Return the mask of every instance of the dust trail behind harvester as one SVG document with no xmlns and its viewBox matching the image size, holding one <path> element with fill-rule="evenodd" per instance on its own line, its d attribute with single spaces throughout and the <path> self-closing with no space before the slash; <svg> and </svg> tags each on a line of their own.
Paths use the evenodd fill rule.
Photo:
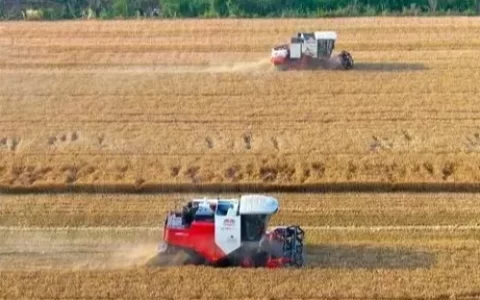
<svg viewBox="0 0 480 300">
<path fill-rule="evenodd" d="M 84 261 L 79 260 L 73 269 L 122 269 L 139 267 L 143 267 L 156 253 L 156 245 L 150 244 L 140 244 L 140 245 L 120 247 L 105 254 L 104 260 L 93 259 Z"/>
<path fill-rule="evenodd" d="M 203 72 L 227 72 L 225 73 L 232 72 L 266 72 L 272 70 L 269 59 L 263 59 L 258 61 L 250 62 L 242 62 L 234 63 L 230 65 L 226 65 L 210 66 L 203 69 Z"/>
<path fill-rule="evenodd" d="M 158 72 L 165 73 L 231 73 L 263 73 L 268 72 L 273 70 L 273 68 L 270 64 L 269 58 L 256 61 L 248 62 L 242 62 L 219 64 L 215 64 L 200 66 L 178 66 L 156 67 L 155 68 Z"/>
<path fill-rule="evenodd" d="M 170 255 L 157 253 L 155 244 L 142 244 L 141 245 L 131 246 L 124 246 L 104 254 L 106 254 L 103 260 L 96 258 L 83 261 L 82 260 L 78 260 L 73 267 L 73 269 L 87 269 L 106 270 L 123 269 L 143 267 L 155 267 L 178 266 L 183 264 L 186 259 L 185 255 L 183 253 L 171 254 Z"/>
<path fill-rule="evenodd" d="M 79 73 L 86 73 L 91 74 L 92 72 L 100 74 L 110 73 L 114 74 L 125 73 L 135 74 L 156 73 L 174 74 L 217 73 L 245 73 L 249 74 L 262 73 L 266 73 L 274 70 L 268 58 L 256 61 L 248 62 L 217 63 L 213 64 L 197 65 L 152 65 L 148 66 L 142 65 L 114 66 L 103 65 L 99 67 L 90 66 L 86 68 L 78 67 L 74 69 L 64 68 L 44 68 L 40 67 L 30 68 L 24 68 L 25 71 L 42 74 L 63 73 L 67 74 L 72 72 Z M 5 72 L 9 72 L 7 69 Z"/>
<path fill-rule="evenodd" d="M 92 269 L 101 269 L 105 270 L 143 267 L 151 258 L 156 256 L 157 252 L 158 232 L 152 229 L 130 231 L 118 229 L 104 230 L 96 228 L 85 230 L 70 229 L 48 230 L 26 230 L 22 228 L 0 230 L 0 270 L 12 270 L 26 269 L 30 270 L 47 269 L 67 269 L 71 270 Z"/>
</svg>

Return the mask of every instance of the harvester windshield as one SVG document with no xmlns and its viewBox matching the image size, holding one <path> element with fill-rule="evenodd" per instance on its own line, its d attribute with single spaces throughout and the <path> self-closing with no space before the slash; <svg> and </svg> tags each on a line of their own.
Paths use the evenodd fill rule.
<svg viewBox="0 0 480 300">
<path fill-rule="evenodd" d="M 241 220 L 242 228 L 241 230 L 242 234 L 242 241 L 250 242 L 255 241 L 260 241 L 266 229 L 271 216 L 263 214 L 261 215 L 242 215 L 242 222 Z"/>
<path fill-rule="evenodd" d="M 337 38 L 337 36 L 335 32 L 323 31 L 318 31 L 320 32 L 315 32 L 315 38 L 317 41 L 318 52 L 318 56 L 322 57 L 330 57 L 335 47 L 335 43 Z"/>
</svg>

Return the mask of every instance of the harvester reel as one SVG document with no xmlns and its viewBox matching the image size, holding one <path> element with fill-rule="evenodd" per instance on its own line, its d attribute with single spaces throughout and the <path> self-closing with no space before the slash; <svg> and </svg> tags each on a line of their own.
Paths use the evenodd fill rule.
<svg viewBox="0 0 480 300">
<path fill-rule="evenodd" d="M 304 235 L 304 231 L 298 226 L 292 225 L 294 226 L 280 227 L 276 228 L 273 233 L 275 240 L 282 243 L 282 256 L 290 259 L 289 266 L 297 268 L 303 267 L 305 262 Z"/>
<path fill-rule="evenodd" d="M 348 70 L 352 69 L 354 65 L 354 60 L 351 54 L 347 51 L 342 51 L 340 54 L 341 62 L 343 69 Z"/>
<path fill-rule="evenodd" d="M 286 230 L 285 236 L 288 242 L 284 244 L 284 249 L 285 253 L 291 255 L 292 259 L 291 267 L 303 267 L 304 263 L 304 256 L 305 252 L 304 245 L 304 231 L 298 226 L 288 226 Z"/>
</svg>

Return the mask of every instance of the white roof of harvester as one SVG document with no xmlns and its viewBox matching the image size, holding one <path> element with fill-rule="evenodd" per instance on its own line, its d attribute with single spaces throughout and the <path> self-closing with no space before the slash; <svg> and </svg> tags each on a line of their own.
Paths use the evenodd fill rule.
<svg viewBox="0 0 480 300">
<path fill-rule="evenodd" d="M 335 40 L 337 39 L 337 35 L 336 32 L 332 31 L 316 31 L 315 33 L 314 31 L 315 39 L 331 39 Z"/>
<path fill-rule="evenodd" d="M 279 208 L 278 200 L 272 197 L 263 195 L 255 194 L 250 195 L 241 195 L 240 199 L 236 198 L 226 199 L 196 198 L 191 201 L 199 203 L 211 204 L 216 205 L 220 199 L 220 201 L 225 201 L 229 202 L 236 203 L 240 202 L 239 214 L 265 214 L 269 215 L 277 212 Z"/>
<path fill-rule="evenodd" d="M 259 195 L 245 195 L 240 197 L 240 214 L 268 214 L 268 215 L 276 213 L 279 207 L 278 200 L 274 198 L 269 196 Z"/>
</svg>

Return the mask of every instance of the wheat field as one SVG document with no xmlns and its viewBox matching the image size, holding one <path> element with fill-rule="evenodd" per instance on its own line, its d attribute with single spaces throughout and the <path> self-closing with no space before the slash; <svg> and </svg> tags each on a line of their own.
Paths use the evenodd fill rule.
<svg viewBox="0 0 480 300">
<path fill-rule="evenodd" d="M 476 226 L 480 224 L 480 212 L 479 197 L 475 194 L 460 194 L 442 193 L 438 194 L 384 193 L 293 194 L 270 193 L 280 201 L 280 211 L 272 217 L 271 225 L 288 224 L 298 224 L 309 227 L 338 226 L 370 227 L 383 226 L 393 227 L 412 226 Z M 180 210 L 187 200 L 200 196 L 219 197 L 238 197 L 240 194 L 205 194 L 201 193 L 191 194 L 130 195 L 120 194 L 78 194 L 53 194 L 5 195 L 0 197 L 0 226 L 9 227 L 44 228 L 108 227 L 135 228 L 142 227 L 149 228 L 162 227 L 166 212 L 175 209 Z"/>
<path fill-rule="evenodd" d="M 450 297 L 465 299 L 478 297 L 480 229 L 478 215 L 480 207 L 477 194 L 385 194 L 274 194 L 281 202 L 281 212 L 272 219 L 271 225 L 295 223 L 306 229 L 307 264 L 304 269 L 263 270 L 259 269 L 216 269 L 200 267 L 179 267 L 145 268 L 144 263 L 155 254 L 156 246 L 160 239 L 164 212 L 175 207 L 175 200 L 188 199 L 191 195 L 154 196 L 150 195 L 35 195 L 3 196 L 1 200 L 0 257 L 0 298 L 146 298 L 189 299 L 193 298 L 218 299 L 289 299 L 293 298 L 366 299 L 378 298 L 399 299 L 446 299 Z"/>
<path fill-rule="evenodd" d="M 179 299 L 192 298 L 283 299 L 300 298 L 357 299 L 473 299 L 479 297 L 479 196 L 474 193 L 439 193 L 444 188 L 477 190 L 480 177 L 480 126 L 478 108 L 480 18 L 445 17 L 441 18 L 384 18 L 284 20 L 209 20 L 1 22 L 0 30 L 0 191 L 10 192 L 0 195 L 0 298 L 104 298 Z M 143 266 L 160 240 L 164 214 L 195 195 L 230 196 L 257 191 L 269 191 L 280 200 L 281 208 L 270 224 L 298 224 L 306 229 L 307 266 L 304 270 L 219 269 L 184 267 L 149 269 Z M 271 47 L 288 41 L 297 31 L 334 30 L 338 33 L 337 51 L 350 50 L 357 64 L 352 71 L 313 71 L 277 72 L 268 64 Z M 383 184 L 400 186 L 402 193 L 379 193 Z"/>
<path fill-rule="evenodd" d="M 480 178 L 480 131 L 477 112 L 478 66 L 476 48 L 479 44 L 480 22 L 477 18 L 435 18 L 429 19 L 365 18 L 367 19 L 143 21 L 24 23 L 2 23 L 0 31 L 0 109 L 2 116 L 0 126 L 0 183 L 4 188 L 13 187 L 120 184 L 132 186 L 189 183 L 201 184 L 214 183 L 276 184 L 291 185 L 340 182 L 436 183 L 475 182 Z M 356 60 L 356 69 L 351 71 L 274 72 L 268 62 L 271 46 L 286 42 L 297 30 L 336 30 L 339 36 L 337 50 L 348 49 Z"/>
</svg>

